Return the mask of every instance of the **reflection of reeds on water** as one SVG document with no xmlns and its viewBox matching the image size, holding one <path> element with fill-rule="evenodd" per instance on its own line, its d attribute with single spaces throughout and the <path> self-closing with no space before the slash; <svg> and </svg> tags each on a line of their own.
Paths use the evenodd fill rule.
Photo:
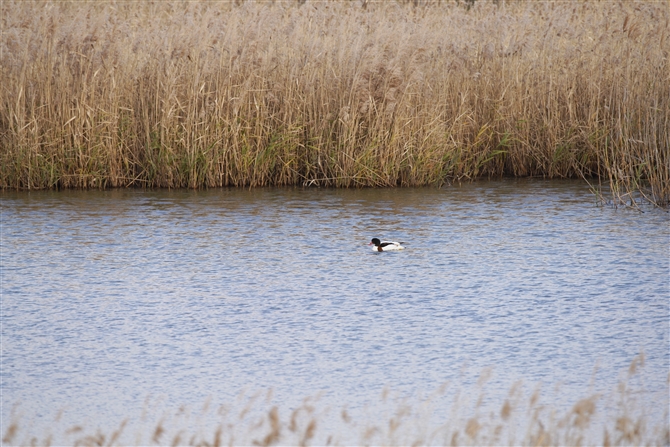
<svg viewBox="0 0 670 447">
<path fill-rule="evenodd" d="M 381 406 L 375 407 L 373 415 L 358 420 L 346 409 L 332 411 L 319 409 L 319 398 L 307 398 L 296 408 L 287 410 L 272 404 L 272 392 L 245 397 L 246 403 L 241 411 L 232 413 L 225 405 L 213 413 L 208 399 L 195 421 L 184 406 L 171 416 L 165 416 L 152 428 L 140 428 L 140 432 L 131 436 L 136 445 L 197 445 L 201 446 L 250 445 L 523 445 L 531 446 L 632 445 L 666 446 L 670 443 L 667 401 L 664 408 L 644 408 L 644 403 L 636 401 L 642 390 L 631 388 L 629 384 L 645 357 L 641 355 L 633 359 L 627 380 L 621 383 L 614 396 L 592 395 L 580 400 L 563 413 L 542 403 L 539 388 L 528 394 L 520 382 L 514 385 L 506 398 L 492 406 L 483 403 L 486 399 L 486 371 L 471 396 L 465 396 L 459 391 L 452 393 L 447 385 L 413 407 L 407 399 L 394 398 L 386 389 L 381 395 Z M 84 446 L 121 445 L 129 441 L 119 442 L 127 430 L 127 419 L 107 435 L 99 431 L 89 435 L 83 427 L 77 426 L 66 429 L 63 434 L 71 444 Z M 4 434 L 3 443 L 9 444 L 51 445 L 52 435 L 40 440 L 18 421 L 13 421 Z M 450 408 L 439 407 L 446 399 L 454 399 Z"/>
<path fill-rule="evenodd" d="M 620 197 L 637 190 L 660 204 L 670 199 L 670 91 L 668 87 L 669 13 L 666 2 L 405 2 L 159 2 L 34 1 L 3 2 L 2 65 L 0 72 L 0 186 L 4 188 L 89 188 L 126 186 L 193 187 L 248 185 L 397 186 L 439 184 L 457 180 L 498 175 L 600 178 Z"/>
</svg>

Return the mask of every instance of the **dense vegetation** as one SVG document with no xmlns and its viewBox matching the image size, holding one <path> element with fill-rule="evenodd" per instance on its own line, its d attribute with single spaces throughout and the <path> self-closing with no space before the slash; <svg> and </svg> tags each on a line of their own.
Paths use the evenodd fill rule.
<svg viewBox="0 0 670 447">
<path fill-rule="evenodd" d="M 609 186 L 619 199 L 641 194 L 657 205 L 670 201 L 670 25 L 668 2 L 429 2 L 309 1 L 239 2 L 3 1 L 0 80 L 0 188 L 202 187 L 280 185 L 314 185 L 343 187 L 438 185 L 465 179 L 496 176 L 584 177 Z"/>
</svg>

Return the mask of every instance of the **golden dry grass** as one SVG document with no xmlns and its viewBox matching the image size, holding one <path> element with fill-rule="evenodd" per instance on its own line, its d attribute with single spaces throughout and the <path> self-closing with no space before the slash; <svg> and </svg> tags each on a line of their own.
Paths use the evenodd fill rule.
<svg viewBox="0 0 670 447">
<path fill-rule="evenodd" d="M 660 205 L 670 200 L 670 47 L 669 2 L 456 2 L 294 1 L 248 2 L 3 1 L 0 82 L 0 184 L 1 188 L 208 187 L 232 185 L 413 186 L 492 176 L 594 177 L 610 185 L 618 198 L 637 191 Z"/>
</svg>

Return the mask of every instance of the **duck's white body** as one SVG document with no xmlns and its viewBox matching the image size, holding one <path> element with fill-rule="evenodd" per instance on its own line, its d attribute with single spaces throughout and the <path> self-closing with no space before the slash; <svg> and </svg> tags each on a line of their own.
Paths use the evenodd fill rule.
<svg viewBox="0 0 670 447">
<path fill-rule="evenodd" d="M 400 242 L 386 241 L 381 241 L 377 238 L 373 238 L 371 242 L 368 245 L 372 246 L 372 250 L 377 252 L 390 251 L 403 250 L 405 247 L 402 246 Z"/>
</svg>

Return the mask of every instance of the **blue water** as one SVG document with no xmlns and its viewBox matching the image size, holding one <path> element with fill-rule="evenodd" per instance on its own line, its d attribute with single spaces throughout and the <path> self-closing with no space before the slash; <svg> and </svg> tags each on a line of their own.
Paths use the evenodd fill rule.
<svg viewBox="0 0 670 447">
<path fill-rule="evenodd" d="M 438 422 L 459 391 L 475 396 L 481 373 L 489 374 L 483 408 L 499 409 L 514 383 L 522 379 L 530 391 L 539 386 L 545 403 L 562 411 L 594 393 L 612 396 L 636 355 L 644 353 L 644 366 L 632 379 L 638 403 L 650 423 L 663 423 L 668 408 L 670 260 L 670 219 L 667 211 L 648 208 L 646 212 L 597 206 L 587 187 L 578 182 L 507 181 L 477 183 L 446 188 L 362 190 L 278 189 L 187 191 L 132 191 L 2 192 L 2 434 L 14 420 L 20 428 L 14 442 L 49 438 L 53 444 L 68 443 L 84 432 L 112 433 L 126 417 L 129 421 L 120 443 L 147 444 L 157 420 L 185 409 L 199 414 L 203 404 L 236 412 L 258 390 L 262 409 L 275 404 L 286 413 L 302 405 L 305 397 L 317 396 L 318 407 L 331 410 L 318 425 L 323 432 L 340 430 L 335 420 L 343 407 L 355 419 L 383 426 L 385 389 L 411 403 L 434 397 L 429 424 Z M 366 245 L 373 236 L 407 242 L 404 252 L 375 253 Z M 200 418 L 198 430 L 210 434 L 220 414 Z M 338 443 L 360 442 L 360 436 L 339 431 Z M 448 391 L 434 394 L 445 383 Z M 600 405 L 613 405 L 614 397 Z"/>
</svg>

